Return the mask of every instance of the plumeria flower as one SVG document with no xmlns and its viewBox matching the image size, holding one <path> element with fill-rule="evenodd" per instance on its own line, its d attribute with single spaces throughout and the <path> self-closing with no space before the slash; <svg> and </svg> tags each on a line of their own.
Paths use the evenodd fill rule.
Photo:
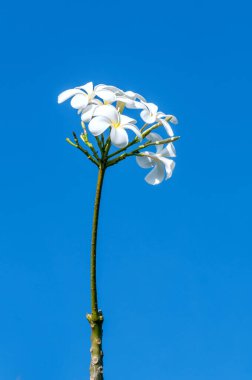
<svg viewBox="0 0 252 380">
<path fill-rule="evenodd" d="M 136 126 L 135 127 L 136 120 L 129 117 L 121 114 L 114 106 L 110 105 L 103 105 L 96 108 L 94 112 L 94 116 L 91 120 L 88 127 L 91 133 L 95 136 L 101 135 L 104 131 L 111 127 L 110 136 L 112 144 L 119 148 L 127 147 L 128 141 L 128 135 L 125 129 L 132 130 L 138 137 L 141 141 L 142 137 L 140 132 Z"/>
<path fill-rule="evenodd" d="M 117 100 L 117 96 L 122 94 L 124 92 L 115 86 L 100 84 L 95 87 L 94 91 L 96 95 L 103 99 L 105 104 L 111 103 Z M 87 106 L 84 110 L 79 108 L 78 113 L 81 113 L 81 118 L 83 122 L 87 122 L 90 121 L 93 116 L 94 112 L 95 108 L 96 110 L 97 105 L 102 105 L 102 102 L 98 99 L 93 99 L 93 102 Z"/>
<path fill-rule="evenodd" d="M 175 162 L 167 157 L 175 157 L 176 155 L 174 144 L 170 143 L 165 146 L 165 148 L 163 144 L 156 145 L 156 153 L 149 151 L 141 152 L 141 156 L 137 156 L 136 160 L 139 166 L 143 168 L 153 168 L 148 174 L 145 178 L 145 181 L 149 184 L 156 185 L 162 182 L 165 177 L 166 180 L 171 177 L 175 166 Z M 155 133 L 150 133 L 146 138 L 152 142 L 159 141 L 163 140 L 159 134 Z"/>
<path fill-rule="evenodd" d="M 120 93 L 119 89 L 113 86 L 109 86 L 101 84 L 94 87 L 93 83 L 90 82 L 82 86 L 75 87 L 74 89 L 70 89 L 63 92 L 58 96 L 58 103 L 61 103 L 71 98 L 71 106 L 76 109 L 82 114 L 82 121 L 89 121 L 93 115 L 93 113 L 96 107 L 95 106 L 103 104 L 101 100 L 96 98 L 97 96 L 107 103 L 113 103 L 116 99 L 116 93 Z"/>
<path fill-rule="evenodd" d="M 157 122 L 163 123 L 162 124 L 166 130 L 167 134 L 170 136 L 174 136 L 174 133 L 170 125 L 166 119 L 166 118 L 170 118 L 170 122 L 174 124 L 177 124 L 178 122 L 175 116 L 171 115 L 164 114 L 163 112 L 158 111 L 158 106 L 153 103 L 148 103 L 141 101 L 141 102 L 138 106 L 143 109 L 140 114 L 141 118 L 148 124 L 151 124 Z"/>
<path fill-rule="evenodd" d="M 121 94 L 119 93 L 118 92 L 117 101 L 120 101 L 125 104 L 125 107 L 131 109 L 139 109 L 140 107 L 139 108 L 140 101 L 145 102 L 146 102 L 146 99 L 141 95 L 137 93 L 130 91 L 126 91 Z"/>
</svg>

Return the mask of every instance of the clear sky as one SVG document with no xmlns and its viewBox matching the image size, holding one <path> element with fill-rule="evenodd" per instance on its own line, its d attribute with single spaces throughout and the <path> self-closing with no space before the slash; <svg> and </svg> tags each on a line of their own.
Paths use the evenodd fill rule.
<svg viewBox="0 0 252 380">
<path fill-rule="evenodd" d="M 111 84 L 139 92 L 166 112 L 175 114 L 180 122 L 175 132 L 183 137 L 177 144 L 177 165 L 171 180 L 155 188 L 144 183 L 145 171 L 137 166 L 134 159 L 125 161 L 107 172 L 102 201 L 98 251 L 98 280 L 100 304 L 105 316 L 104 332 L 105 378 L 109 380 L 169 379 L 176 380 L 251 380 L 252 376 L 251 229 L 251 142 L 252 138 L 251 125 L 251 6 L 249 1 L 204 1 L 194 0 L 161 1 L 42 1 L 15 1 L 1 4 L 1 58 L 0 62 L 1 106 L 1 198 L 0 277 L 1 299 L 0 328 L 0 380 L 88 380 L 89 352 L 89 327 L 84 314 L 89 311 L 89 250 L 93 204 L 97 169 L 77 151 L 65 142 L 72 130 L 80 131 L 79 119 L 69 104 L 57 105 L 57 96 L 61 91 L 88 82 Z"/>
</svg>

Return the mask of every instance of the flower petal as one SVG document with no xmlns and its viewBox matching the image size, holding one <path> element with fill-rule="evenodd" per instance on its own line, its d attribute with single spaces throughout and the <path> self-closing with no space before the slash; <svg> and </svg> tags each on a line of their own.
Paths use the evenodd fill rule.
<svg viewBox="0 0 252 380">
<path fill-rule="evenodd" d="M 158 112 L 157 115 L 158 118 L 164 118 L 168 119 L 166 118 L 170 119 L 168 121 L 174 124 L 178 124 L 178 120 L 174 115 L 166 114 L 162 113 L 164 112 Z"/>
<path fill-rule="evenodd" d="M 145 137 L 151 142 L 154 142 L 163 140 L 163 138 L 158 134 L 154 132 L 150 132 L 152 133 L 148 133 L 150 134 Z M 158 144 L 160 145 L 156 145 L 156 152 L 159 153 L 161 152 L 164 146 L 164 144 Z"/>
<path fill-rule="evenodd" d="M 131 91 L 128 91 L 124 92 L 125 95 L 131 99 L 134 100 L 138 99 L 144 102 L 146 102 L 146 99 L 141 95 L 137 93 Z"/>
<path fill-rule="evenodd" d="M 132 91 L 125 91 L 124 94 L 129 98 L 133 100 L 135 100 L 136 96 L 136 93 Z"/>
<path fill-rule="evenodd" d="M 93 104 L 99 105 L 103 105 L 103 103 L 100 99 L 94 98 L 93 98 L 91 102 Z"/>
<path fill-rule="evenodd" d="M 164 157 L 176 157 L 176 153 L 175 146 L 174 147 L 173 143 L 171 143 L 167 144 L 161 151 L 157 152 Z"/>
<path fill-rule="evenodd" d="M 166 158 L 160 157 L 159 160 L 164 164 L 166 175 L 166 180 L 170 178 L 172 175 L 173 171 L 175 167 L 175 162 L 173 160 Z"/>
<path fill-rule="evenodd" d="M 160 141 L 164 139 L 157 133 L 153 132 L 152 132 L 150 133 L 145 137 L 151 142 Z"/>
<path fill-rule="evenodd" d="M 156 115 L 158 110 L 158 106 L 153 103 L 145 103 L 145 104 L 152 114 Z"/>
<path fill-rule="evenodd" d="M 113 92 L 113 93 L 122 94 L 123 94 L 123 91 L 116 87 L 111 85 L 100 84 L 96 86 L 95 87 L 95 93 L 98 89 L 98 91 L 103 90 L 109 90 Z"/>
<path fill-rule="evenodd" d="M 82 86 L 76 88 L 84 89 L 83 90 L 87 92 L 88 95 L 91 95 L 93 92 L 94 87 L 93 86 L 93 82 L 88 82 L 88 83 Z"/>
<path fill-rule="evenodd" d="M 120 115 L 120 124 L 122 125 L 131 123 L 129 124 L 135 124 L 137 121 L 136 120 L 125 115 Z"/>
<path fill-rule="evenodd" d="M 118 123 L 119 121 L 119 113 L 115 107 L 111 105 L 104 105 L 97 107 L 94 114 L 96 116 L 102 116 L 106 117 L 113 123 Z"/>
<path fill-rule="evenodd" d="M 133 101 L 133 103 L 129 104 L 130 105 L 126 104 L 126 108 L 133 109 L 144 109 L 144 108 L 143 104 L 139 101 Z"/>
<path fill-rule="evenodd" d="M 138 128 L 134 125 L 132 124 L 126 124 L 121 126 L 123 127 L 121 128 L 129 129 L 131 130 L 136 134 L 140 141 L 142 141 L 142 135 Z"/>
<path fill-rule="evenodd" d="M 95 91 L 96 95 L 98 96 L 105 101 L 111 103 L 115 101 L 116 100 L 116 96 L 112 91 L 104 89 L 99 90 L 99 89 Z"/>
<path fill-rule="evenodd" d="M 88 127 L 91 133 L 95 136 L 97 136 L 103 133 L 106 129 L 110 127 L 110 121 L 106 118 L 101 116 L 97 116 L 92 119 L 89 124 Z"/>
<path fill-rule="evenodd" d="M 89 104 L 82 112 L 81 116 L 81 120 L 84 122 L 86 122 L 90 121 L 93 116 L 93 114 L 97 106 L 98 105 L 93 104 Z"/>
<path fill-rule="evenodd" d="M 167 134 L 172 137 L 173 135 L 174 137 L 174 133 L 171 127 L 168 122 L 164 119 L 159 119 L 159 120 L 163 125 L 166 130 Z"/>
<path fill-rule="evenodd" d="M 70 90 L 63 91 L 63 92 L 59 94 L 58 98 L 58 102 L 59 104 L 62 103 L 67 100 L 73 96 L 77 94 L 83 94 L 83 92 L 79 89 L 68 89 Z"/>
<path fill-rule="evenodd" d="M 174 124 L 178 124 L 178 120 L 175 116 L 171 115 L 166 115 L 167 118 L 171 118 L 169 121 Z"/>
<path fill-rule="evenodd" d="M 124 96 L 120 95 L 118 96 L 117 94 L 116 99 L 116 100 L 121 102 L 125 104 L 126 108 L 134 109 L 138 108 L 135 105 L 136 102 L 135 101 Z"/>
<path fill-rule="evenodd" d="M 138 164 L 141 168 L 150 168 L 154 166 L 155 164 L 151 157 L 148 155 L 144 155 L 142 156 L 138 156 L 137 155 L 136 160 Z"/>
<path fill-rule="evenodd" d="M 128 136 L 126 131 L 122 128 L 114 128 L 112 127 L 110 135 L 111 140 L 112 144 L 119 148 L 121 148 L 125 147 L 128 143 Z"/>
<path fill-rule="evenodd" d="M 149 124 L 151 124 L 155 122 L 156 120 L 156 115 L 153 115 L 151 116 L 148 110 L 144 109 L 146 110 L 141 111 L 140 116 L 143 120 L 144 121 Z"/>
<path fill-rule="evenodd" d="M 145 178 L 145 180 L 148 184 L 155 185 L 156 185 L 162 182 L 164 178 L 165 173 L 163 164 L 157 162 L 155 166 Z"/>
<path fill-rule="evenodd" d="M 78 94 L 74 96 L 71 100 L 71 106 L 76 109 L 82 108 L 87 106 L 88 104 L 88 96 L 84 93 L 83 92 L 80 94 Z"/>
</svg>

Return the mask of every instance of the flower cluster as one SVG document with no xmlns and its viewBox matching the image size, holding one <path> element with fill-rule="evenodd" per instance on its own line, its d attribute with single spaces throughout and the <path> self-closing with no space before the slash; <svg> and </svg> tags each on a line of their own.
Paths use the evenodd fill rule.
<svg viewBox="0 0 252 380">
<path fill-rule="evenodd" d="M 139 166 L 143 168 L 153 168 L 145 178 L 146 182 L 150 184 L 155 185 L 171 177 L 175 164 L 169 157 L 175 157 L 175 149 L 172 141 L 179 139 L 174 134 L 170 123 L 177 124 L 177 119 L 172 115 L 166 114 L 158 110 L 158 106 L 153 103 L 147 102 L 143 96 L 137 93 L 130 91 L 124 91 L 114 86 L 100 84 L 95 86 L 90 81 L 88 84 L 64 91 L 58 97 L 58 103 L 62 103 L 69 99 L 72 107 L 77 110 L 82 122 L 84 132 L 80 137 L 92 151 L 94 155 L 93 162 L 97 164 L 102 161 L 88 139 L 85 123 L 88 123 L 88 129 L 96 139 L 102 154 L 102 159 L 106 161 L 106 166 L 111 166 L 125 158 L 134 155 Z M 136 125 L 138 121 L 122 113 L 128 109 L 139 111 L 140 118 L 144 123 L 140 130 Z M 148 141 L 129 153 L 124 152 L 132 145 L 141 142 L 145 137 Z M 164 127 L 167 137 L 163 138 L 158 134 L 151 131 L 161 126 Z M 120 150 L 108 155 L 109 149 L 111 144 Z M 128 130 L 132 131 L 135 135 L 135 139 L 129 142 Z M 141 150 L 156 145 L 156 152 L 146 151 Z M 104 132 L 109 129 L 109 136 L 105 141 Z M 80 148 L 76 134 L 75 139 L 76 144 L 69 142 L 79 148 Z M 81 150 L 87 155 L 87 153 L 83 148 Z"/>
</svg>

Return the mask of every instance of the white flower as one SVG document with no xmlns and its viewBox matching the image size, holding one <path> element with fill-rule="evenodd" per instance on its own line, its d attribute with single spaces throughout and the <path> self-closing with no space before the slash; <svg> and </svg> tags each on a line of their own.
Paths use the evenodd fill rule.
<svg viewBox="0 0 252 380">
<path fill-rule="evenodd" d="M 95 136 L 102 134 L 105 130 L 111 127 L 110 137 L 112 144 L 119 148 L 125 147 L 128 143 L 128 135 L 125 129 L 129 129 L 133 131 L 139 138 L 141 141 L 142 137 L 140 132 L 136 126 L 135 127 L 136 120 L 124 115 L 121 115 L 119 111 L 115 107 L 111 105 L 103 105 L 96 108 L 94 112 L 94 116 L 91 120 L 88 127 L 91 133 Z"/>
<path fill-rule="evenodd" d="M 122 101 L 120 102 L 125 103 L 125 107 L 131 109 L 137 109 L 141 108 L 140 101 L 145 102 L 146 102 L 146 99 L 141 95 L 137 93 L 130 91 L 124 91 L 126 92 L 118 93 L 117 96 L 117 101 Z"/>
<path fill-rule="evenodd" d="M 165 128 L 168 135 L 170 136 L 174 136 L 173 130 L 167 120 L 164 119 L 169 118 L 170 118 L 170 122 L 174 124 L 177 124 L 178 122 L 175 116 L 171 115 L 164 114 L 163 112 L 158 111 L 158 106 L 153 103 L 148 103 L 141 101 L 141 104 L 139 104 L 139 108 L 143 108 L 143 109 L 140 114 L 141 118 L 148 124 L 151 124 L 155 122 L 158 122 L 162 123 Z"/>
<path fill-rule="evenodd" d="M 106 103 L 113 103 L 115 100 L 116 102 L 117 95 L 119 95 L 123 93 L 123 91 L 118 88 L 114 86 L 108 85 L 100 84 L 95 87 L 95 89 L 96 95 L 103 99 Z"/>
<path fill-rule="evenodd" d="M 101 84 L 94 87 L 92 81 L 82 86 L 75 87 L 74 89 L 70 89 L 63 92 L 58 96 L 58 103 L 61 103 L 71 98 L 71 106 L 76 109 L 82 114 L 82 121 L 89 121 L 92 117 L 95 109 L 97 105 L 103 104 L 101 100 L 96 98 L 97 96 L 107 103 L 113 103 L 116 99 L 116 93 L 120 93 L 119 89 L 115 87 Z"/>
<path fill-rule="evenodd" d="M 148 174 L 145 178 L 146 182 L 152 185 L 156 185 L 162 182 L 164 178 L 167 179 L 171 177 L 175 166 L 175 162 L 167 157 L 175 157 L 176 155 L 174 144 L 170 143 L 165 146 L 161 144 L 156 146 L 156 153 L 148 151 L 141 153 L 141 156 L 137 156 L 136 160 L 139 166 L 143 168 L 153 168 Z M 150 133 L 147 137 L 151 142 L 160 141 L 162 140 L 162 137 L 156 133 Z"/>
</svg>

